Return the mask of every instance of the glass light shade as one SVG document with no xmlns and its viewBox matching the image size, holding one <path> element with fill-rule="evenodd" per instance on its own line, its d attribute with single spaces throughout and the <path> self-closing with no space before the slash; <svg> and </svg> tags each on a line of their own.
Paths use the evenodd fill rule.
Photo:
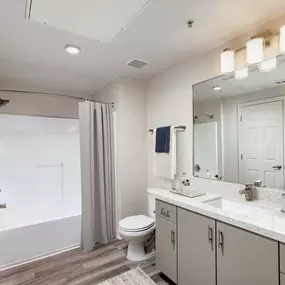
<svg viewBox="0 0 285 285">
<path fill-rule="evenodd" d="M 235 79 L 238 80 L 242 80 L 248 78 L 248 72 L 249 74 L 248 67 L 246 67 L 235 71 Z"/>
<path fill-rule="evenodd" d="M 221 56 L 221 73 L 230 73 L 234 71 L 234 54 L 235 52 L 231 50 L 227 49 L 222 52 L 220 58 Z"/>
<path fill-rule="evenodd" d="M 277 60 L 275 56 L 274 58 L 263 61 L 260 64 L 259 62 L 259 67 L 258 65 L 260 71 L 262 72 L 266 72 L 271 71 L 277 68 Z"/>
<path fill-rule="evenodd" d="M 246 43 L 247 57 L 247 63 L 250 64 L 255 64 L 260 62 L 263 61 L 264 57 L 264 39 L 262 38 L 255 38 L 251 40 L 250 40 Z"/>
<path fill-rule="evenodd" d="M 285 25 L 281 27 L 280 30 L 280 36 L 279 40 L 280 42 L 280 52 L 285 53 Z"/>
</svg>

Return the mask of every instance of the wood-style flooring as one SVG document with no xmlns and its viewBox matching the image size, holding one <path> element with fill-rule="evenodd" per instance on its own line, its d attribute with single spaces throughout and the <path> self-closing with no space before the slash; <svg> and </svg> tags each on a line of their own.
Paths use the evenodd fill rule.
<svg viewBox="0 0 285 285">
<path fill-rule="evenodd" d="M 83 253 L 78 249 L 67 252 L 21 266 L 0 272 L 0 284 L 3 285 L 87 285 L 94 285 L 138 266 L 144 270 L 157 284 L 162 285 L 172 284 L 171 281 L 167 281 L 159 272 L 155 267 L 155 256 L 143 262 L 131 262 L 126 259 L 126 252 L 127 244 L 123 241 L 116 241 L 104 246 L 97 247 L 93 252 L 87 253 Z"/>
</svg>

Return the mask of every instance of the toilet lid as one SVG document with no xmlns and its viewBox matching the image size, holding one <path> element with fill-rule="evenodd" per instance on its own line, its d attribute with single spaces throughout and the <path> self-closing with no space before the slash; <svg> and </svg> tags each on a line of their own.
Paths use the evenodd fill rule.
<svg viewBox="0 0 285 285">
<path fill-rule="evenodd" d="M 150 229 L 154 224 L 154 219 L 146 216 L 144 215 L 136 215 L 138 216 L 133 216 L 125 218 L 126 219 L 121 220 L 119 224 L 120 228 L 126 231 L 135 231 L 133 232 L 144 231 Z"/>
</svg>

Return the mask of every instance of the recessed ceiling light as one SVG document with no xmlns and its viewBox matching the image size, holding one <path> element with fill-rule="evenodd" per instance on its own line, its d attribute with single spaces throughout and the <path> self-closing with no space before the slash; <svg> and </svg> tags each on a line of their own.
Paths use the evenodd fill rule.
<svg viewBox="0 0 285 285">
<path fill-rule="evenodd" d="M 212 89 L 215 91 L 220 91 L 222 88 L 219 86 L 214 86 Z"/>
<path fill-rule="evenodd" d="M 81 50 L 78 46 L 72 45 L 67 45 L 66 44 L 65 49 L 69 54 L 76 55 L 80 53 L 81 51 Z"/>
</svg>

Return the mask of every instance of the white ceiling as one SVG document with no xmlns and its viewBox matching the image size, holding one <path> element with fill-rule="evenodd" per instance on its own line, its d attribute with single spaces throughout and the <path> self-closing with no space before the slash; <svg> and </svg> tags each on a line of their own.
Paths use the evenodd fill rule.
<svg viewBox="0 0 285 285">
<path fill-rule="evenodd" d="M 200 101 L 213 100 L 223 98 L 233 97 L 239 95 L 256 91 L 269 88 L 275 88 L 275 91 L 282 92 L 284 95 L 285 88 L 285 84 L 278 85 L 275 83 L 282 81 L 285 83 L 285 55 L 280 55 L 277 60 L 279 66 L 275 70 L 268 72 L 260 72 L 256 66 L 250 67 L 249 78 L 242 80 L 235 80 L 234 75 L 224 75 L 199 83 L 194 86 L 194 101 Z M 215 92 L 212 88 L 216 86 L 221 87 L 221 90 Z"/>
<path fill-rule="evenodd" d="M 0 21 L 0 88 L 9 88 L 48 92 L 64 93 L 72 95 L 88 96 L 120 76 L 125 76 L 135 78 L 148 79 L 173 66 L 191 58 L 205 53 L 213 49 L 255 27 L 281 16 L 285 10 L 285 0 L 241 0 L 237 1 L 223 0 L 153 0 L 149 6 L 111 43 L 102 43 L 45 25 L 25 19 L 26 0 L 1 0 Z M 150 62 L 145 68 L 136 70 L 124 64 L 132 58 L 137 58 Z M 82 50 L 81 54 L 75 58 L 63 51 L 66 44 L 74 44 L 80 46 Z M 186 23 L 189 18 L 193 18 L 195 22 L 193 29 L 188 29 Z"/>
<path fill-rule="evenodd" d="M 109 43 L 116 39 L 144 10 L 152 0 L 121 0 L 119 1 L 109 0 L 34 0 L 27 0 L 27 18 L 31 19 L 50 26 L 76 34 L 76 35 L 85 37 L 106 43 Z"/>
</svg>

